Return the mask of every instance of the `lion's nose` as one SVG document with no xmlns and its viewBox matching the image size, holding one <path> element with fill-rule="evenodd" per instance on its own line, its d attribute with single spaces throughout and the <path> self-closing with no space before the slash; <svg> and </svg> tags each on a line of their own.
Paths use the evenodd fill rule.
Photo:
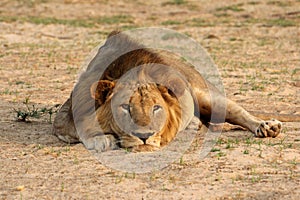
<svg viewBox="0 0 300 200">
<path fill-rule="evenodd" d="M 137 137 L 145 143 L 143 144 L 146 144 L 146 140 L 154 134 L 154 132 L 140 133 L 142 132 L 132 132 L 132 136 L 133 135 Z"/>
</svg>

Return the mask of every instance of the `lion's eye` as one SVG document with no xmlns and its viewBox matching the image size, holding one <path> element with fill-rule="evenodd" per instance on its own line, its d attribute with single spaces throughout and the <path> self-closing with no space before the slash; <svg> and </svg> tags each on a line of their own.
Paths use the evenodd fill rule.
<svg viewBox="0 0 300 200">
<path fill-rule="evenodd" d="M 159 111 L 162 107 L 160 105 L 156 105 L 154 106 L 153 107 L 153 112 L 155 112 Z"/>
<path fill-rule="evenodd" d="M 129 112 L 130 110 L 130 105 L 128 104 L 123 104 L 122 103 L 121 108 Z"/>
</svg>

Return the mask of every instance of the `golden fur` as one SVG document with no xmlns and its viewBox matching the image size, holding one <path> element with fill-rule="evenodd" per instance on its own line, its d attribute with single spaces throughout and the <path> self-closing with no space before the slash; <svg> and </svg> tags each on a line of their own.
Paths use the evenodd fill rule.
<svg viewBox="0 0 300 200">
<path fill-rule="evenodd" d="M 54 122 L 53 133 L 66 142 L 76 142 L 81 140 L 87 148 L 102 151 L 119 147 L 132 148 L 138 151 L 151 151 L 168 144 L 176 136 L 177 132 L 185 128 L 191 119 L 192 115 L 198 116 L 205 125 L 209 122 L 219 123 L 224 117 L 227 122 L 239 125 L 251 131 L 258 137 L 276 137 L 280 132 L 281 124 L 278 120 L 264 121 L 253 116 L 235 103 L 225 97 L 211 84 L 203 79 L 201 75 L 190 64 L 185 62 L 177 56 L 165 51 L 149 49 L 133 41 L 125 34 L 113 32 L 109 36 L 104 46 L 100 48 L 97 54 L 91 62 L 86 70 L 80 77 L 69 98 L 58 113 Z M 217 106 L 216 112 L 213 121 L 211 121 L 213 106 Z M 226 107 L 226 111 L 223 115 L 220 111 Z"/>
</svg>

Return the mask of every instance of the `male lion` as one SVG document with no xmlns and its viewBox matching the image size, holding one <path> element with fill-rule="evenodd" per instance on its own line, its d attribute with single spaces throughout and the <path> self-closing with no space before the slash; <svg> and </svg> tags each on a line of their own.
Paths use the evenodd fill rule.
<svg viewBox="0 0 300 200">
<path fill-rule="evenodd" d="M 70 97 L 62 106 L 55 119 L 52 132 L 65 142 L 72 143 L 82 141 L 87 148 L 99 151 L 104 151 L 121 147 L 144 151 L 151 151 L 167 144 L 175 137 L 178 131 L 184 130 L 194 116 L 198 117 L 205 125 L 211 122 L 216 123 L 224 121 L 241 126 L 251 131 L 258 137 L 276 137 L 280 132 L 282 124 L 276 120 L 264 121 L 253 116 L 234 102 L 225 97 L 210 83 L 203 78 L 193 66 L 171 53 L 161 50 L 149 49 L 131 40 L 129 36 L 118 32 L 113 32 L 108 37 L 106 42 L 100 49 L 85 71 L 81 75 L 78 82 L 75 86 Z"/>
</svg>

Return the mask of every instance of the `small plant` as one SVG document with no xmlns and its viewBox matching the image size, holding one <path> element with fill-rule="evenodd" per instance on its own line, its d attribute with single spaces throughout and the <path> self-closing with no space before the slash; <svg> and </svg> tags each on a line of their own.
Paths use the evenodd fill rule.
<svg viewBox="0 0 300 200">
<path fill-rule="evenodd" d="M 189 26 L 198 27 L 210 27 L 215 25 L 213 24 L 208 21 L 201 18 L 194 18 L 190 20 L 185 23 L 189 23 L 191 25 Z"/>
<path fill-rule="evenodd" d="M 296 157 L 291 161 L 290 160 L 290 164 L 295 166 L 295 168 L 298 163 Z"/>
<path fill-rule="evenodd" d="M 169 20 L 162 22 L 162 25 L 178 25 L 182 23 L 179 21 L 172 20 Z"/>
<path fill-rule="evenodd" d="M 244 4 L 238 4 L 234 5 L 228 6 L 217 8 L 216 11 L 228 11 L 239 12 L 244 11 L 244 9 L 240 7 L 244 6 L 242 5 Z"/>
<path fill-rule="evenodd" d="M 64 192 L 65 187 L 63 181 L 61 184 L 61 192 Z"/>
<path fill-rule="evenodd" d="M 124 178 L 131 179 L 135 179 L 136 178 L 136 174 L 134 172 L 132 173 L 127 173 L 127 171 L 124 175 Z"/>
<path fill-rule="evenodd" d="M 259 150 L 260 153 L 259 153 L 258 157 L 263 158 L 262 154 L 262 150 Z"/>
<path fill-rule="evenodd" d="M 221 151 L 219 152 L 218 152 L 216 156 L 219 158 L 222 157 L 226 156 L 226 153 L 225 153 Z"/>
<path fill-rule="evenodd" d="M 77 156 L 75 156 L 73 162 L 73 164 L 78 165 L 79 164 L 79 160 Z"/>
<path fill-rule="evenodd" d="M 167 1 L 169 2 L 162 3 L 162 6 L 171 5 L 183 5 L 187 3 L 185 0 L 170 0 L 172 1 Z"/>
<path fill-rule="evenodd" d="M 44 148 L 44 146 L 40 144 L 39 144 L 35 146 L 37 147 L 36 148 L 39 150 Z"/>
<path fill-rule="evenodd" d="M 52 107 L 48 108 L 43 108 L 38 111 L 42 114 L 40 115 L 47 114 L 49 115 L 49 121 L 51 124 L 52 120 L 52 116 L 55 112 L 56 114 L 58 110 L 58 108 L 60 105 L 61 104 L 57 104 Z"/>
<path fill-rule="evenodd" d="M 227 139 L 226 143 L 227 141 L 226 146 L 225 148 L 228 149 L 234 148 L 234 143 L 237 142 L 230 139 Z"/>
<path fill-rule="evenodd" d="M 124 151 L 127 153 L 131 153 L 132 152 L 132 148 L 124 148 Z"/>
<path fill-rule="evenodd" d="M 23 103 L 26 107 L 26 109 L 25 110 L 19 109 L 18 110 L 14 108 L 14 112 L 16 113 L 16 117 L 18 121 L 25 122 L 31 121 L 28 119 L 31 118 L 39 118 L 44 115 L 49 115 L 49 123 L 53 122 L 52 121 L 52 115 L 58 111 L 60 104 L 56 104 L 53 106 L 49 108 L 36 108 L 35 105 L 30 106 L 29 103 L 29 101 L 30 97 L 26 97 L 24 102 Z"/>
<path fill-rule="evenodd" d="M 273 5 L 281 7 L 284 7 L 291 6 L 291 2 L 285 1 L 281 1 L 277 0 L 279 1 L 271 1 L 267 2 L 267 5 Z"/>
<path fill-rule="evenodd" d="M 261 179 L 261 177 L 259 176 L 252 176 L 251 178 L 251 182 L 254 183 L 256 183 L 260 181 Z"/>
<path fill-rule="evenodd" d="M 287 27 L 295 26 L 297 25 L 295 21 L 282 18 L 278 18 L 280 19 L 274 19 L 266 20 L 266 26 L 272 26 Z"/>
<path fill-rule="evenodd" d="M 179 161 L 180 166 L 181 165 L 184 165 L 184 161 L 182 156 Z"/>
<path fill-rule="evenodd" d="M 221 150 L 218 148 L 213 148 L 212 147 L 211 152 L 219 152 Z"/>
<path fill-rule="evenodd" d="M 230 142 L 228 143 L 227 143 L 225 148 L 228 149 L 232 148 L 232 146 Z"/>
<path fill-rule="evenodd" d="M 122 182 L 123 178 L 123 176 L 116 176 L 115 180 L 115 184 L 118 184 Z"/>
<path fill-rule="evenodd" d="M 254 144 L 254 140 L 250 138 L 246 138 L 246 141 L 245 141 L 247 145 L 248 146 L 252 146 L 250 145 Z"/>
<path fill-rule="evenodd" d="M 219 145 L 224 144 L 226 142 L 224 140 L 219 138 L 219 139 L 216 140 L 216 144 Z"/>
</svg>

